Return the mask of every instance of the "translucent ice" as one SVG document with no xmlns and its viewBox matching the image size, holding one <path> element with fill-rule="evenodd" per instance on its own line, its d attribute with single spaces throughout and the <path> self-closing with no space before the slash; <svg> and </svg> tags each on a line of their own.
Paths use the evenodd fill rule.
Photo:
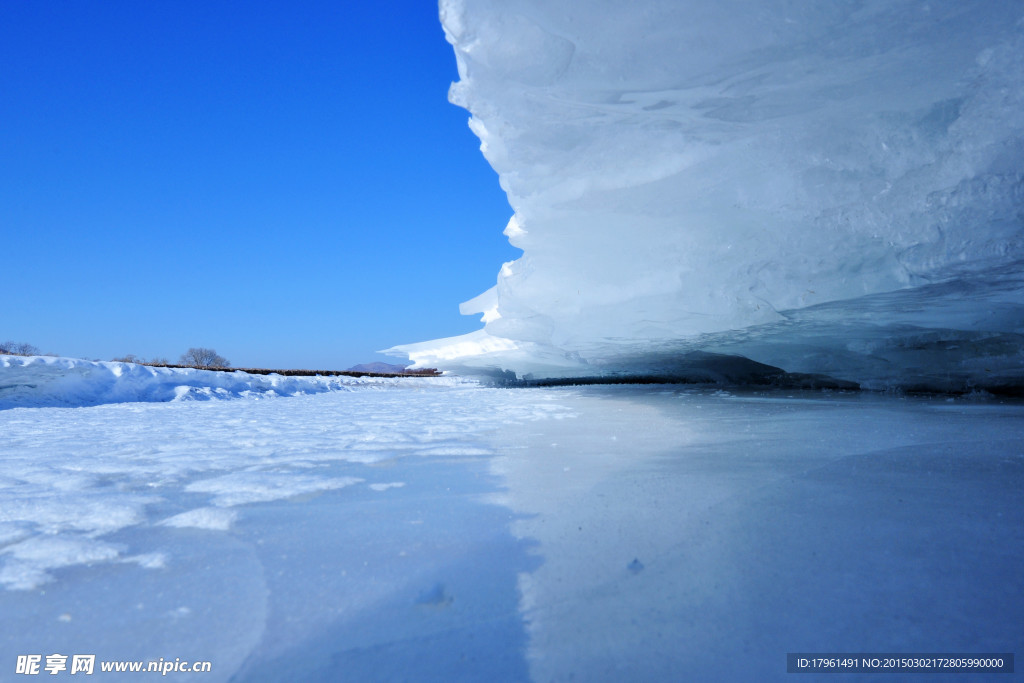
<svg viewBox="0 0 1024 683">
<path fill-rule="evenodd" d="M 694 363 L 693 351 L 736 354 L 792 372 L 821 373 L 875 387 L 899 385 L 949 389 L 1020 386 L 1024 327 L 1024 227 L 1024 11 L 1020 4 L 979 0 L 793 3 L 781 0 L 597 2 L 581 3 L 528 0 L 441 0 L 441 19 L 457 56 L 460 78 L 449 98 L 472 113 L 470 124 L 516 211 L 504 234 L 526 253 L 501 268 L 496 287 L 462 306 L 465 314 L 483 314 L 484 330 L 462 337 L 395 348 L 423 366 L 539 377 L 617 373 L 674 373 Z"/>
</svg>

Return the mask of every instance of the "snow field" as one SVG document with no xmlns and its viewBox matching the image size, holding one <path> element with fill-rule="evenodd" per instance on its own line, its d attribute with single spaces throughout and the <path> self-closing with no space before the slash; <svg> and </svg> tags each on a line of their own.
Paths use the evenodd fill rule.
<svg viewBox="0 0 1024 683">
<path fill-rule="evenodd" d="M 372 386 L 312 405 L 307 395 L 274 401 L 255 400 L 170 403 L 125 403 L 75 409 L 14 409 L 0 412 L 4 441 L 0 451 L 0 487 L 5 503 L 0 514 L 0 539 L 7 544 L 2 553 L 7 559 L 0 569 L 0 583 L 9 588 L 31 589 L 51 579 L 47 569 L 124 558 L 124 554 L 101 538 L 129 526 L 158 523 L 175 527 L 227 529 L 237 514 L 227 509 L 249 503 L 279 500 L 362 484 L 365 476 L 324 476 L 324 465 L 348 462 L 356 473 L 379 461 L 407 456 L 477 456 L 491 453 L 470 437 L 482 424 L 469 405 L 458 405 L 462 393 L 431 390 L 415 380 L 408 386 Z M 518 420 L 532 415 L 533 408 L 498 406 L 491 420 Z M 377 482 L 373 490 L 399 486 L 403 482 Z M 421 391 L 437 398 L 438 403 L 417 401 Z M 164 519 L 153 517 L 153 509 L 166 511 Z M 189 500 L 203 503 L 188 510 Z"/>
</svg>

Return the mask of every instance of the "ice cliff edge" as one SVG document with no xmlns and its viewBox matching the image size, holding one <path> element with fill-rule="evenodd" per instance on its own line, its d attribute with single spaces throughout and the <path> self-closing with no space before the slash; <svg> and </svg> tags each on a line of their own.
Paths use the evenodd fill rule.
<svg viewBox="0 0 1024 683">
<path fill-rule="evenodd" d="M 472 373 L 514 373 L 518 378 L 673 373 L 701 353 L 738 355 L 791 372 L 823 374 L 874 389 L 895 386 L 944 389 L 1020 387 L 1024 384 L 1024 9 L 1021 4 L 972 0 L 795 3 L 777 0 L 658 1 L 441 0 L 440 16 L 460 69 L 449 99 L 472 112 L 470 123 L 515 212 L 504 233 L 525 254 L 502 266 L 495 287 L 462 306 L 463 314 L 483 314 L 484 329 L 461 337 L 394 347 L 419 365 Z"/>
</svg>

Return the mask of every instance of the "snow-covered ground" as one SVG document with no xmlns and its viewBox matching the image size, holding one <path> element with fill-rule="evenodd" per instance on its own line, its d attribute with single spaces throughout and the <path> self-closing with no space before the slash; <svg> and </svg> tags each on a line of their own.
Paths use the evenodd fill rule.
<svg viewBox="0 0 1024 683">
<path fill-rule="evenodd" d="M 234 400 L 127 402 L 73 408 L 19 407 L 0 410 L 0 680 L 14 680 L 17 655 L 95 654 L 98 660 L 210 661 L 209 674 L 169 673 L 168 680 L 245 681 L 410 680 L 769 680 L 786 678 L 786 652 L 1024 652 L 1024 596 L 1019 568 L 1024 565 L 1024 406 L 990 399 L 905 398 L 866 394 L 742 393 L 668 386 L 507 389 L 430 378 L 348 385 L 345 390 L 280 397 L 238 391 Z"/>
</svg>

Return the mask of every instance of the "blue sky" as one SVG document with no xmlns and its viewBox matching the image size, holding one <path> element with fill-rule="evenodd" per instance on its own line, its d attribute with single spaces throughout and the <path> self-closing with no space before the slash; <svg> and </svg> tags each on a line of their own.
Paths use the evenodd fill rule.
<svg viewBox="0 0 1024 683">
<path fill-rule="evenodd" d="M 469 113 L 446 102 L 447 88 L 458 74 L 431 0 L 397 0 L 366 3 L 304 2 L 199 3 L 169 2 L 8 2 L 0 5 L 0 267 L 5 297 L 0 313 L 0 340 L 24 341 L 59 355 L 103 359 L 128 354 L 175 359 L 190 346 L 214 347 L 236 366 L 339 368 L 382 358 L 376 349 L 471 331 L 481 326 L 476 317 L 460 317 L 456 305 L 493 285 L 500 265 L 518 254 L 500 233 L 512 212 L 466 123 Z"/>
</svg>

